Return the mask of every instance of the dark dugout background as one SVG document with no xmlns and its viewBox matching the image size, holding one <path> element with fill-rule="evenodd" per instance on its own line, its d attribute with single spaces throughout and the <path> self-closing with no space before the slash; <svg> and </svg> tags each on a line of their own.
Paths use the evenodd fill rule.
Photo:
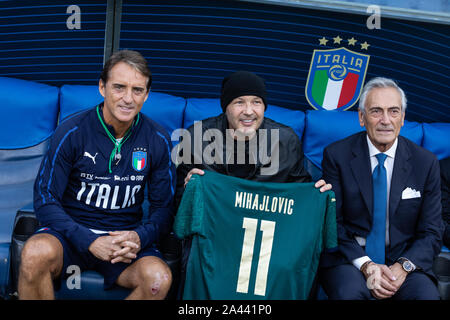
<svg viewBox="0 0 450 320">
<path fill-rule="evenodd" d="M 407 120 L 425 122 L 450 122 L 449 89 L 450 60 L 449 51 L 450 29 L 448 24 L 403 20 L 381 16 L 381 29 L 368 29 L 366 23 L 369 15 L 348 13 L 254 2 L 202 0 L 180 1 L 97 0 L 39 1 L 0 1 L 0 75 L 41 82 L 56 86 L 67 84 L 97 84 L 104 59 L 114 50 L 127 48 L 140 51 L 149 61 L 153 75 L 153 90 L 184 97 L 218 97 L 222 78 L 232 71 L 243 69 L 253 71 L 266 79 L 269 93 L 268 103 L 292 109 L 305 110 L 312 109 L 305 97 L 305 86 L 314 49 L 329 49 L 345 47 L 353 51 L 371 55 L 365 81 L 378 75 L 396 79 L 408 96 Z M 76 23 L 71 18 L 74 11 L 66 12 L 70 5 L 79 6 L 80 28 L 69 29 Z M 318 40 L 324 37 L 329 41 L 322 46 Z M 353 47 L 347 41 L 352 38 L 358 40 Z M 344 40 L 335 44 L 333 38 L 338 36 Z M 369 44 L 367 51 L 360 46 L 365 42 Z"/>
</svg>

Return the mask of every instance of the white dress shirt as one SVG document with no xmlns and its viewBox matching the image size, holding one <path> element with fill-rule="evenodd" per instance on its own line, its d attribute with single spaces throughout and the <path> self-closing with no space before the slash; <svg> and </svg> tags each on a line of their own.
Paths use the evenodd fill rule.
<svg viewBox="0 0 450 320">
<path fill-rule="evenodd" d="M 387 182 L 386 215 L 386 234 L 385 236 L 386 246 L 389 245 L 389 202 L 390 188 L 395 156 L 398 143 L 398 138 L 396 138 L 392 147 L 383 153 L 387 155 L 384 166 L 386 170 L 387 178 Z M 372 174 L 379 161 L 377 160 L 376 155 L 381 152 L 376 148 L 370 140 L 368 136 L 366 136 L 368 145 Z M 353 264 L 356 268 L 360 269 L 362 265 L 366 262 L 372 260 L 367 256 L 363 256 L 352 261 Z M 359 245 L 365 246 L 366 239 L 361 237 L 355 237 Z"/>
</svg>

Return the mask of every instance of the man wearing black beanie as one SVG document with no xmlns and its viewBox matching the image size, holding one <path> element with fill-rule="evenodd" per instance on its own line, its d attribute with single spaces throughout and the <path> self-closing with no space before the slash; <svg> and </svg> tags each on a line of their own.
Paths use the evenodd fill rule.
<svg viewBox="0 0 450 320">
<path fill-rule="evenodd" d="M 267 109 L 267 105 L 266 98 L 267 93 L 265 84 L 265 80 L 253 73 L 245 71 L 238 71 L 231 74 L 224 78 L 222 82 L 221 97 L 220 96 L 221 106 L 224 113 L 228 105 L 236 98 L 241 96 L 252 95 L 259 97 L 263 100 L 265 106 L 265 110 Z"/>
<path fill-rule="evenodd" d="M 234 160 L 226 157 L 222 163 L 199 163 L 195 157 L 194 142 L 191 143 L 192 147 L 191 158 L 188 163 L 181 162 L 177 169 L 177 182 L 176 203 L 178 207 L 186 184 L 193 174 L 204 174 L 203 169 L 255 181 L 278 182 L 310 182 L 311 178 L 303 165 L 304 157 L 299 138 L 292 128 L 264 117 L 264 112 L 267 108 L 267 93 L 265 80 L 252 72 L 244 71 L 237 71 L 225 77 L 222 82 L 220 101 L 223 113 L 218 116 L 209 118 L 201 121 L 202 133 L 201 137 L 195 137 L 193 124 L 188 130 L 192 139 L 201 139 L 202 153 L 211 142 L 202 139 L 205 132 L 212 129 L 219 130 L 223 133 L 223 141 L 224 154 L 227 154 L 225 137 L 231 134 L 234 140 L 245 140 L 245 164 L 235 160 L 239 152 L 236 148 L 237 143 L 234 144 Z M 278 170 L 271 175 L 264 174 L 264 170 L 267 166 L 258 159 L 259 150 L 250 150 L 249 143 L 260 129 L 264 129 L 268 132 L 276 130 L 279 135 L 277 148 L 279 152 Z M 324 180 L 319 180 L 315 185 L 323 192 L 331 189 L 331 185 L 326 184 Z"/>
<path fill-rule="evenodd" d="M 227 175 L 254 181 L 271 182 L 311 182 L 311 177 L 303 166 L 304 157 L 299 138 L 292 128 L 264 117 L 264 113 L 267 108 L 267 93 L 264 79 L 249 71 L 238 71 L 225 77 L 222 82 L 220 101 L 223 113 L 218 116 L 209 118 L 198 122 L 188 128 L 189 136 L 198 141 L 191 141 L 191 150 L 188 161 L 181 161 L 177 168 L 177 187 L 175 199 L 177 209 L 180 204 L 184 189 L 193 174 L 205 175 L 203 170 L 212 171 Z M 211 141 L 204 141 L 203 137 L 208 136 L 207 131 L 214 132 L 219 131 L 223 137 L 219 144 L 223 150 L 219 148 L 219 153 L 223 152 L 224 158 L 220 161 L 204 162 L 203 155 L 206 148 L 210 148 Z M 275 142 L 278 155 L 275 172 L 268 174 L 266 169 L 273 166 L 274 143 L 271 139 L 266 139 L 270 145 L 265 150 L 261 143 L 261 137 L 258 133 L 263 131 L 279 137 Z M 183 243 L 182 270 L 185 270 L 190 253 L 192 239 L 186 239 Z M 315 185 L 322 192 L 330 190 L 331 185 L 320 179 Z M 262 163 L 259 154 L 265 154 L 268 149 L 271 153 L 270 163 Z M 185 271 L 182 271 L 179 290 L 179 294 L 183 292 L 184 288 Z M 236 147 L 239 143 L 244 145 L 244 152 Z M 195 145 L 202 145 L 201 150 L 195 150 Z M 243 154 L 244 162 L 238 160 Z M 233 140 L 231 147 L 226 143 Z M 252 142 L 255 147 L 251 147 Z"/>
</svg>

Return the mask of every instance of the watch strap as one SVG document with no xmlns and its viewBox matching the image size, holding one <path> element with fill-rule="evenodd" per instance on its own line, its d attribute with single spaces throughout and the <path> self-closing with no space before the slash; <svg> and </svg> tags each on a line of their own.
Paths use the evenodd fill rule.
<svg viewBox="0 0 450 320">
<path fill-rule="evenodd" d="M 417 268 L 415 264 L 413 263 L 408 259 L 404 257 L 401 257 L 397 259 L 397 262 L 401 265 L 403 269 L 409 273 L 410 273 L 416 270 Z M 404 269 L 403 265 L 405 262 L 409 262 L 411 264 L 412 268 L 412 270 L 408 271 Z"/>
</svg>

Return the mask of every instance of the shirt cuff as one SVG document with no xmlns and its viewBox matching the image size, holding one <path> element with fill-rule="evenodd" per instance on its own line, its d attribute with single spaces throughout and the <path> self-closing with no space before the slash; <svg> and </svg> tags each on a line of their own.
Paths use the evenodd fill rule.
<svg viewBox="0 0 450 320">
<path fill-rule="evenodd" d="M 144 226 L 142 226 L 142 225 L 133 230 L 139 235 L 140 241 L 141 249 L 147 247 L 147 245 L 149 245 L 151 241 L 155 241 L 152 239 L 150 239 L 148 231 L 146 230 Z"/>
<path fill-rule="evenodd" d="M 364 256 L 353 260 L 352 263 L 359 271 L 361 267 L 361 266 L 368 261 L 372 261 L 371 260 L 368 256 Z"/>
</svg>

